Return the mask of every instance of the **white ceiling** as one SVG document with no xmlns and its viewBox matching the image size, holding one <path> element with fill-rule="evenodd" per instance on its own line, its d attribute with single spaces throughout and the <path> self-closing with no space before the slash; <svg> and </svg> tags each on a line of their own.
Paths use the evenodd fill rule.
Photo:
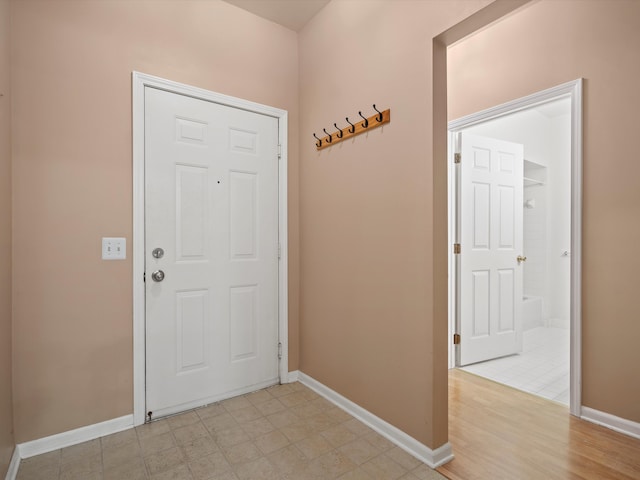
<svg viewBox="0 0 640 480">
<path fill-rule="evenodd" d="M 319 11 L 331 0 L 223 0 L 228 3 L 236 6 L 268 20 L 270 20 L 294 31 L 298 31 Z"/>
</svg>

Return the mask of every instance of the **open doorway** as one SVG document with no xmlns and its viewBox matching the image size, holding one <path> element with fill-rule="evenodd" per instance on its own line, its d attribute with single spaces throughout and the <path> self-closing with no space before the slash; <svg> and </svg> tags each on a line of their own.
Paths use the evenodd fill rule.
<svg viewBox="0 0 640 480">
<path fill-rule="evenodd" d="M 452 339 L 449 364 L 507 385 L 571 406 L 571 413 L 579 413 L 580 360 L 579 353 L 580 321 L 579 302 L 580 235 L 579 228 L 581 205 L 580 184 L 581 172 L 580 149 L 580 81 L 575 81 L 449 123 L 449 238 L 453 247 L 449 259 L 450 280 L 449 314 Z"/>
</svg>

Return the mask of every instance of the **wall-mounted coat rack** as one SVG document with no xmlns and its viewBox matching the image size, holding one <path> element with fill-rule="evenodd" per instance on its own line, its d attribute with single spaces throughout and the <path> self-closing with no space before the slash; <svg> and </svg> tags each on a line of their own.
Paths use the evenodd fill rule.
<svg viewBox="0 0 640 480">
<path fill-rule="evenodd" d="M 313 135 L 316 139 L 316 148 L 319 150 L 329 147 L 349 138 L 357 135 L 390 122 L 390 109 L 379 111 L 374 104 L 373 107 L 377 114 L 367 118 L 363 116 L 361 111 L 358 112 L 363 121 L 358 120 L 354 125 L 346 116 L 346 121 L 350 126 L 341 128 L 334 122 L 334 127 L 338 130 L 332 134 L 323 129 L 325 136 L 320 138 L 314 133 Z"/>
</svg>

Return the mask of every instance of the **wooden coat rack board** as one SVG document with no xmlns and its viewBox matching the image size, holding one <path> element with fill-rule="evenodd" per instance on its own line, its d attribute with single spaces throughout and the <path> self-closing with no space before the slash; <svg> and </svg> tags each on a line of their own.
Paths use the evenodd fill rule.
<svg viewBox="0 0 640 480">
<path fill-rule="evenodd" d="M 333 133 L 329 133 L 326 129 L 322 129 L 326 135 L 319 139 L 314 132 L 313 136 L 316 138 L 316 146 L 317 150 L 321 150 L 327 148 L 347 139 L 355 136 L 390 122 L 390 108 L 381 112 L 376 108 L 374 103 L 373 107 L 378 113 L 370 117 L 365 118 L 360 110 L 359 114 L 362 120 L 354 124 L 346 117 L 349 126 L 341 129 L 335 122 L 334 127 L 338 130 Z"/>
</svg>

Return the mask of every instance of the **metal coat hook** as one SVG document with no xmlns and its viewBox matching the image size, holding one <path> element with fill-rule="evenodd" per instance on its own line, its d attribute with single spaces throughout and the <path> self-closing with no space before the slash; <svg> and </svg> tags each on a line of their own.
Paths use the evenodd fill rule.
<svg viewBox="0 0 640 480">
<path fill-rule="evenodd" d="M 348 132 L 352 134 L 355 133 L 355 125 L 351 123 L 348 119 L 348 117 L 345 117 L 346 121 L 351 125 L 351 128 L 348 129 Z"/>
<path fill-rule="evenodd" d="M 337 125 L 334 121 L 333 125 L 336 130 L 331 133 L 328 132 L 326 128 L 323 128 L 324 136 L 320 138 L 313 134 L 317 141 L 315 146 L 319 151 L 361 134 L 372 130 L 382 126 L 390 122 L 390 108 L 383 111 L 378 110 L 374 103 L 372 108 L 377 112 L 373 115 L 365 117 L 360 110 L 358 113 L 362 120 L 358 120 L 355 124 L 350 121 L 348 117 L 344 117 L 349 126 L 342 128 Z"/>
<path fill-rule="evenodd" d="M 369 123 L 367 118 L 363 116 L 361 111 L 358 112 L 362 119 L 363 117 L 364 121 L 363 124 L 362 122 L 363 128 L 368 128 L 369 124 Z"/>
<path fill-rule="evenodd" d="M 383 118 L 383 114 L 376 108 L 375 104 L 373 104 L 373 108 L 378 114 L 376 117 L 376 121 L 378 122 L 382 122 Z"/>
</svg>

